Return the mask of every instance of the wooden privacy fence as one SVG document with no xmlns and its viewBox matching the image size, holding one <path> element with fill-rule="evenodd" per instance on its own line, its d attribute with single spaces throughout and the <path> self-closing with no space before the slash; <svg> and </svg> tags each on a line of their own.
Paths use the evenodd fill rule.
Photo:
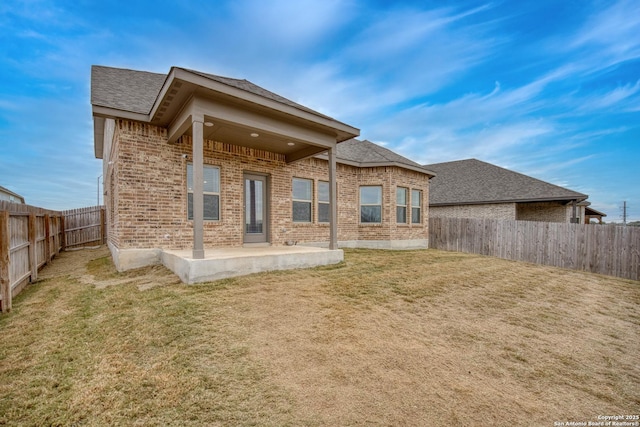
<svg viewBox="0 0 640 427">
<path fill-rule="evenodd" d="M 27 205 L 0 201 L 0 304 L 3 313 L 11 310 L 12 299 L 29 283 L 37 280 L 38 270 L 51 261 L 52 258 L 62 250 L 91 244 L 98 245 L 105 241 L 105 223 L 104 208 L 99 206 L 60 212 Z"/>
<path fill-rule="evenodd" d="M 102 244 L 105 240 L 105 210 L 103 206 L 96 206 L 63 211 L 64 221 L 65 245 L 66 249 Z"/>
<path fill-rule="evenodd" d="M 512 260 L 523 261 L 620 277 L 640 281 L 640 227 L 628 227 L 608 225 L 555 223 L 488 219 L 456 218 L 429 218 L 429 246 L 436 249 L 481 254 Z"/>
</svg>

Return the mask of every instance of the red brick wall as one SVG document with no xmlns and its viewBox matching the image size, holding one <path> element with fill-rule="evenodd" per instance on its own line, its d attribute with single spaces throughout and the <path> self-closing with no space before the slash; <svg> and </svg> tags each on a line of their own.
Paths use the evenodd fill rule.
<svg viewBox="0 0 640 427">
<path fill-rule="evenodd" d="M 182 137 L 177 144 L 168 144 L 166 129 L 127 120 L 117 120 L 107 176 L 109 182 L 105 182 L 110 242 L 120 248 L 191 248 L 193 234 L 192 221 L 187 220 L 186 166 L 191 160 L 191 137 Z M 328 165 L 326 160 L 313 158 L 287 164 L 283 156 L 275 153 L 205 140 L 204 149 L 204 164 L 220 167 L 220 221 L 204 221 L 204 247 L 225 246 L 240 246 L 243 242 L 243 172 L 269 174 L 270 196 L 269 202 L 271 243 L 280 246 L 287 240 L 306 242 L 329 242 L 329 225 L 317 222 L 317 186 L 319 180 L 328 181 Z M 394 167 L 359 168 L 339 163 L 337 167 L 338 211 L 338 241 L 365 240 L 391 240 L 427 239 L 428 197 L 428 180 L 425 174 Z M 396 225 L 395 209 L 396 185 L 422 190 L 422 224 Z M 292 223 L 292 177 L 312 179 L 314 192 L 312 223 Z M 383 189 L 383 219 L 380 225 L 359 224 L 359 185 L 381 185 Z"/>
</svg>

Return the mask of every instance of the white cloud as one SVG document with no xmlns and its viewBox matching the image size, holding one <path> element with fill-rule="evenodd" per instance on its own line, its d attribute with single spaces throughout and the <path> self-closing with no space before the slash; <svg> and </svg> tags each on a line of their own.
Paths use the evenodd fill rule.
<svg viewBox="0 0 640 427">
<path fill-rule="evenodd" d="M 323 38 L 338 27 L 350 17 L 353 2 L 337 0 L 299 0 L 294 2 L 287 0 L 275 0 L 267 2 L 259 0 L 246 0 L 233 3 L 232 10 L 235 25 L 241 24 L 241 28 L 236 28 L 238 38 L 244 38 L 243 32 L 247 32 L 249 37 L 259 44 L 272 44 L 278 46 L 278 50 L 291 48 L 298 49 L 305 48 Z M 261 35 L 259 39 L 252 37 L 258 34 Z"/>
<path fill-rule="evenodd" d="M 582 73 L 593 74 L 620 64 L 640 58 L 640 9 L 640 2 L 633 0 L 620 0 L 612 3 L 605 3 L 608 7 L 601 9 L 595 9 L 591 15 L 573 37 L 559 44 L 567 51 L 575 55 L 575 62 L 580 66 Z"/>
<path fill-rule="evenodd" d="M 632 97 L 640 92 L 640 79 L 634 84 L 628 84 L 621 86 L 619 86 L 605 93 L 593 93 L 579 100 L 581 110 L 593 111 L 607 108 L 615 106 L 619 110 L 624 110 L 628 108 L 633 109 L 633 106 L 629 107 L 625 106 L 625 101 L 633 101 Z M 636 105 L 638 101 L 636 98 Z"/>
</svg>

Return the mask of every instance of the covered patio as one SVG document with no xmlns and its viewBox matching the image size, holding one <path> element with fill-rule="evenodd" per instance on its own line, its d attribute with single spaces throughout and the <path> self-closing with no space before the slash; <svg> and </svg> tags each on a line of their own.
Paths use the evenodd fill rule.
<svg viewBox="0 0 640 427">
<path fill-rule="evenodd" d="M 270 271 L 303 268 L 309 268 L 323 265 L 340 263 L 343 259 L 343 251 L 307 246 L 268 246 L 257 246 L 205 249 L 203 258 L 194 258 L 192 250 L 163 250 L 161 256 L 162 264 L 178 275 L 183 282 L 189 284 L 200 283 L 249 274 Z"/>
<path fill-rule="evenodd" d="M 92 97 L 96 157 L 102 158 L 105 181 L 105 200 L 109 207 L 109 246 L 116 266 L 120 271 L 152 264 L 164 264 L 188 284 L 265 271 L 317 266 L 343 261 L 343 252 L 338 248 L 336 162 L 337 144 L 359 136 L 359 130 L 266 90 L 248 81 L 219 76 L 173 66 L 167 75 L 94 65 L 92 69 Z M 312 215 L 321 181 L 326 215 L 321 222 Z M 296 241 L 308 241 L 328 248 L 285 246 Z M 294 217 L 294 209 L 302 206 L 309 215 L 305 221 Z M 304 196 L 304 204 L 292 201 L 295 191 Z M 327 157 L 315 162 L 320 154 Z M 295 222 L 306 222 L 300 228 Z"/>
</svg>

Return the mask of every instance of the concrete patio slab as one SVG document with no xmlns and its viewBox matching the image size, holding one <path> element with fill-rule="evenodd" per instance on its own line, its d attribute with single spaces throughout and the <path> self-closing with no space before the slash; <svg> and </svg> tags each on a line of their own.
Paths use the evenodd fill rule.
<svg viewBox="0 0 640 427">
<path fill-rule="evenodd" d="M 343 261 L 345 255 L 341 249 L 331 250 L 324 248 L 301 246 L 278 246 L 274 247 L 242 247 L 205 249 L 205 259 L 192 259 L 192 250 L 162 250 L 161 263 L 174 272 L 185 283 L 189 284 L 205 282 L 267 271 L 306 268 L 339 263 Z"/>
</svg>

